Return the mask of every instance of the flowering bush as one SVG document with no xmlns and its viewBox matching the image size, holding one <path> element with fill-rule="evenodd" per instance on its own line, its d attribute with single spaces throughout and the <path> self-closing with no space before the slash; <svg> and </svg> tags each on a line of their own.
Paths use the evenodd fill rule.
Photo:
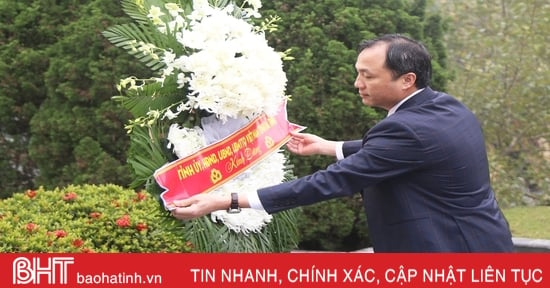
<svg viewBox="0 0 550 288">
<path fill-rule="evenodd" d="M 241 128 L 262 113 L 273 117 L 289 96 L 285 95 L 286 79 L 282 62 L 288 55 L 273 50 L 268 44 L 264 33 L 276 28 L 277 16 L 262 20 L 259 11 L 262 2 L 258 0 L 231 1 L 185 0 L 175 1 L 143 0 L 122 0 L 123 9 L 136 23 L 111 27 L 104 32 L 104 36 L 115 45 L 124 49 L 151 68 L 155 76 L 148 78 L 131 76 L 121 80 L 118 86 L 121 95 L 115 97 L 135 116 L 126 127 L 131 136 L 132 148 L 129 161 L 132 165 L 136 174 L 135 186 L 145 185 L 147 191 L 157 196 L 163 192 L 153 178 L 154 171 L 167 163 L 190 155 L 224 138 Z M 277 251 L 288 250 L 296 245 L 297 237 L 294 211 L 280 212 L 275 218 L 263 211 L 244 208 L 240 214 L 229 214 L 224 211 L 216 211 L 210 215 L 210 219 L 198 219 L 184 223 L 184 227 L 191 240 L 200 251 Z M 208 192 L 224 195 L 234 192 L 254 191 L 259 188 L 280 183 L 293 175 L 286 164 L 287 158 L 282 151 L 276 151 L 258 163 L 215 190 Z"/>
<path fill-rule="evenodd" d="M 182 230 L 176 222 L 163 211 L 158 208 L 158 202 L 146 193 L 126 189 L 113 185 L 98 186 L 86 185 L 84 186 L 70 186 L 66 188 L 47 191 L 42 188 L 15 194 L 10 198 L 0 200 L 0 252 L 81 252 L 85 253 L 102 252 L 189 252 L 193 250 L 192 245 L 186 241 Z"/>
</svg>

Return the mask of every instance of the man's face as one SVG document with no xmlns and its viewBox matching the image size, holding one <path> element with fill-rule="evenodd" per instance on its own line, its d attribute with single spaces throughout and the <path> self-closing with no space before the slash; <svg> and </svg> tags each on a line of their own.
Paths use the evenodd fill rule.
<svg viewBox="0 0 550 288">
<path fill-rule="evenodd" d="M 401 85 L 401 77 L 395 80 L 392 79 L 392 75 L 390 70 L 384 66 L 386 59 L 387 43 L 379 43 L 362 51 L 358 56 L 355 66 L 358 74 L 356 79 L 354 85 L 358 90 L 364 104 L 373 107 L 377 107 L 389 110 L 400 101 L 404 97 Z"/>
</svg>

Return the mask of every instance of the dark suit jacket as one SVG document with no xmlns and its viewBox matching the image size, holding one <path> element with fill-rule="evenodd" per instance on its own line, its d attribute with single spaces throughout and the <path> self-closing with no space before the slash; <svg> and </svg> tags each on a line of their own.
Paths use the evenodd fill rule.
<svg viewBox="0 0 550 288">
<path fill-rule="evenodd" d="M 402 104 L 394 114 L 384 119 L 369 130 L 362 140 L 344 142 L 343 151 L 346 157 L 322 170 L 298 179 L 258 190 L 260 200 L 267 212 L 272 213 L 279 211 L 361 192 L 367 217 L 369 233 L 375 252 L 483 252 L 514 251 L 508 224 L 498 206 L 490 184 L 488 163 L 482 130 L 475 116 L 458 101 L 449 95 L 427 88 Z"/>
</svg>

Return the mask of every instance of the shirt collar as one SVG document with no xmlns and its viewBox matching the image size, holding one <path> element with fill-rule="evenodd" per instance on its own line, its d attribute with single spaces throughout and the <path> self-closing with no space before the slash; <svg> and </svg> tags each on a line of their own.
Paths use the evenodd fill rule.
<svg viewBox="0 0 550 288">
<path fill-rule="evenodd" d="M 411 98 L 415 95 L 419 93 L 425 89 L 426 88 L 422 88 L 422 89 L 417 90 L 410 95 L 403 99 L 389 110 L 387 115 L 386 117 L 390 116 L 395 113 L 398 108 L 405 102 Z"/>
</svg>

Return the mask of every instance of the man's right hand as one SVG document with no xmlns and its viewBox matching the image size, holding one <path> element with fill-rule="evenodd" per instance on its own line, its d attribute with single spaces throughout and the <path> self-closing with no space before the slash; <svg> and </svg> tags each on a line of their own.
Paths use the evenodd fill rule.
<svg viewBox="0 0 550 288">
<path fill-rule="evenodd" d="M 292 137 L 286 145 L 287 149 L 291 152 L 295 154 L 304 156 L 320 154 L 318 155 L 336 156 L 335 148 L 336 146 L 336 142 L 327 140 L 316 135 L 307 133 L 291 132 L 290 133 Z"/>
</svg>

